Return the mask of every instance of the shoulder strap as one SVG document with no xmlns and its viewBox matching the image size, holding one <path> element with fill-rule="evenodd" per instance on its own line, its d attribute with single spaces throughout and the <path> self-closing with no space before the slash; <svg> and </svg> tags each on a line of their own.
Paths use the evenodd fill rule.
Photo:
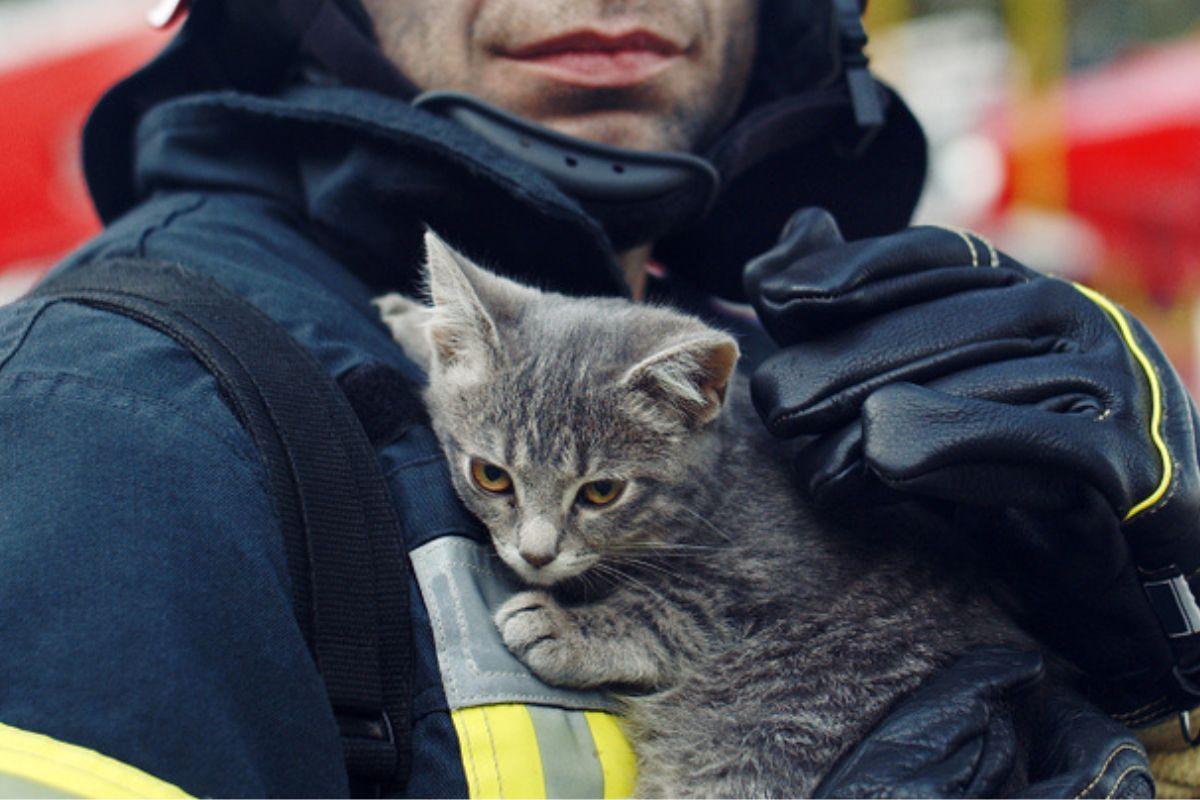
<svg viewBox="0 0 1200 800">
<path fill-rule="evenodd" d="M 127 316 L 158 330 L 189 350 L 216 379 L 222 397 L 255 441 L 266 468 L 272 498 L 282 526 L 297 620 L 323 677 L 341 732 L 353 792 L 384 793 L 406 784 L 410 748 L 411 642 L 408 607 L 408 563 L 402 550 L 399 523 L 376 456 L 355 413 L 334 380 L 288 332 L 249 303 L 209 279 L 173 264 L 132 259 L 107 261 L 50 278 L 34 294 L 85 304 Z"/>
</svg>

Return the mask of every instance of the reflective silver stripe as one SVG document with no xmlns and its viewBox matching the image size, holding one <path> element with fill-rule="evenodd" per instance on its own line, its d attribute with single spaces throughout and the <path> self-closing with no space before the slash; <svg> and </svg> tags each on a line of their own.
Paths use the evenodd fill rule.
<svg viewBox="0 0 1200 800">
<path fill-rule="evenodd" d="M 1189 633 L 1194 634 L 1200 632 L 1200 609 L 1186 579 L 1181 575 L 1172 579 L 1171 586 L 1181 610 L 1187 622 Z"/>
<path fill-rule="evenodd" d="M 69 794 L 60 789 L 56 789 L 34 781 L 11 775 L 0 773 L 0 798 L 27 798 L 31 799 L 80 797 L 82 795 Z"/>
<path fill-rule="evenodd" d="M 1162 623 L 1167 635 L 1172 638 L 1182 638 L 1200 633 L 1200 608 L 1185 577 L 1180 574 L 1169 578 L 1144 582 L 1144 587 L 1152 607 Z"/>
<path fill-rule="evenodd" d="M 540 752 L 547 798 L 603 798 L 605 793 L 603 768 L 596 754 L 596 746 L 584 715 L 576 712 L 541 706 L 528 706 L 532 718 Z"/>
<path fill-rule="evenodd" d="M 411 552 L 410 556 L 421 593 L 430 616 L 447 702 L 451 709 L 503 703 L 528 703 L 584 710 L 609 710 L 612 704 L 603 693 L 570 691 L 547 686 L 529 672 L 505 647 L 493 622 L 494 613 L 505 600 L 524 589 L 498 567 L 491 549 L 464 537 L 446 536 L 434 540 Z"/>
</svg>

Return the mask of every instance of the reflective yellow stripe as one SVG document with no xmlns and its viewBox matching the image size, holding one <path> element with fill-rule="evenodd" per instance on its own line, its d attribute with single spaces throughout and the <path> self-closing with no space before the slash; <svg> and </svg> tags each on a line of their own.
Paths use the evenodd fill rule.
<svg viewBox="0 0 1200 800">
<path fill-rule="evenodd" d="M 614 715 L 602 712 L 584 712 L 593 738 L 604 776 L 604 799 L 632 797 L 636 781 L 636 758 Z"/>
<path fill-rule="evenodd" d="M 86 748 L 58 741 L 48 736 L 19 729 L 0 723 L 0 773 L 43 786 L 66 795 L 89 798 L 186 798 L 191 796 L 181 789 L 133 767 Z"/>
<path fill-rule="evenodd" d="M 469 797 L 473 800 L 488 798 L 546 798 L 547 790 L 543 758 L 569 758 L 569 742 L 556 742 L 549 754 L 539 750 L 535 720 L 528 706 L 517 704 L 498 704 L 451 710 L 451 716 L 459 741 Z M 636 758 L 614 715 L 602 712 L 582 712 L 564 711 L 568 715 L 582 714 L 591 743 L 580 739 L 577 744 L 586 748 L 573 756 L 580 759 L 594 759 L 603 777 L 603 798 L 627 798 L 632 796 L 636 780 Z M 590 780 L 585 785 L 557 787 L 568 796 L 579 796 L 581 789 L 589 794 L 600 788 L 600 784 Z"/>
<path fill-rule="evenodd" d="M 1163 411 L 1162 388 L 1157 374 L 1148 358 L 1138 344 L 1128 323 L 1121 311 L 1108 299 L 1094 290 L 1076 283 L 1074 287 L 1102 308 L 1115 323 L 1126 345 L 1142 369 L 1149 384 L 1152 404 L 1150 424 L 1150 437 L 1159 454 L 1161 469 L 1161 479 L 1154 492 L 1131 508 L 1123 520 L 1128 521 L 1138 514 L 1154 505 L 1166 494 L 1173 476 L 1173 466 L 1169 452 L 1162 437 L 1161 428 Z"/>
<path fill-rule="evenodd" d="M 499 704 L 453 710 L 451 715 L 458 737 L 470 798 L 546 798 L 546 793 L 541 760 L 532 719 L 525 706 L 518 704 Z"/>
</svg>

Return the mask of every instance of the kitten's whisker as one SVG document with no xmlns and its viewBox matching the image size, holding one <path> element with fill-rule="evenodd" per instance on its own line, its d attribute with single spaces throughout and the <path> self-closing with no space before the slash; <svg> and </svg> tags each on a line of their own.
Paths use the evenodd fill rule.
<svg viewBox="0 0 1200 800">
<path fill-rule="evenodd" d="M 615 578 L 632 584 L 645 593 L 654 598 L 665 606 L 671 606 L 677 602 L 669 598 L 661 591 L 626 571 L 614 566 L 609 565 L 608 569 Z M 676 581 L 680 576 L 671 573 L 664 572 L 663 576 Z"/>
<path fill-rule="evenodd" d="M 633 557 L 626 557 L 617 559 L 618 563 L 628 564 L 646 569 L 671 578 L 683 578 L 684 576 L 667 569 L 661 565 L 644 559 L 640 559 Z"/>
<path fill-rule="evenodd" d="M 723 531 L 708 519 L 696 511 L 686 506 L 682 506 L 681 509 L 690 514 L 705 525 L 722 539 L 731 544 L 735 544 L 735 539 L 731 536 Z"/>
<path fill-rule="evenodd" d="M 612 551 L 619 552 L 626 550 L 643 552 L 676 551 L 697 552 L 712 552 L 726 549 L 718 546 L 683 543 L 676 543 L 634 542 L 619 545 L 611 548 Z"/>
<path fill-rule="evenodd" d="M 590 568 L 589 569 L 573 577 L 572 580 L 578 581 L 584 595 L 587 596 L 595 592 L 595 586 L 593 582 L 596 577 Z"/>
<path fill-rule="evenodd" d="M 675 559 L 674 564 L 680 564 L 679 559 L 695 559 L 699 557 L 706 557 L 707 554 L 688 551 L 661 551 L 646 549 L 644 550 L 610 550 L 609 555 L 614 558 L 623 559 L 628 556 L 633 555 L 640 555 L 662 560 Z"/>
<path fill-rule="evenodd" d="M 601 565 L 597 565 L 597 569 L 603 569 L 610 573 L 613 577 L 627 581 L 633 584 L 648 594 L 657 599 L 665 605 L 671 605 L 671 602 L 660 592 L 654 589 L 642 581 L 615 567 L 610 564 L 605 564 Z"/>
<path fill-rule="evenodd" d="M 682 579 L 689 576 L 681 574 L 677 570 L 671 569 L 663 565 L 652 559 L 624 554 L 617 556 L 614 560 L 620 563 L 630 564 L 640 566 L 652 570 L 669 577 Z"/>
<path fill-rule="evenodd" d="M 634 575 L 640 573 L 643 579 L 665 581 L 676 585 L 691 584 L 696 580 L 695 576 L 685 576 L 648 564 L 627 561 L 623 563 L 630 569 L 621 571 L 629 579 L 634 581 Z"/>
</svg>

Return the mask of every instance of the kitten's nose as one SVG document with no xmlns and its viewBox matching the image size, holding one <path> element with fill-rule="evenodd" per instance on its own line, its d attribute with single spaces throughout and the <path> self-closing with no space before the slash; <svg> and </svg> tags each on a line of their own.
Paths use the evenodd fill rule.
<svg viewBox="0 0 1200 800">
<path fill-rule="evenodd" d="M 544 567 L 554 561 L 556 554 L 552 551 L 527 548 L 520 548 L 519 553 L 523 559 L 533 567 L 538 568 Z"/>
<path fill-rule="evenodd" d="M 554 561 L 558 553 L 559 529 L 552 519 L 539 515 L 532 515 L 522 521 L 518 536 L 517 547 L 519 555 L 535 569 L 544 567 Z"/>
</svg>

